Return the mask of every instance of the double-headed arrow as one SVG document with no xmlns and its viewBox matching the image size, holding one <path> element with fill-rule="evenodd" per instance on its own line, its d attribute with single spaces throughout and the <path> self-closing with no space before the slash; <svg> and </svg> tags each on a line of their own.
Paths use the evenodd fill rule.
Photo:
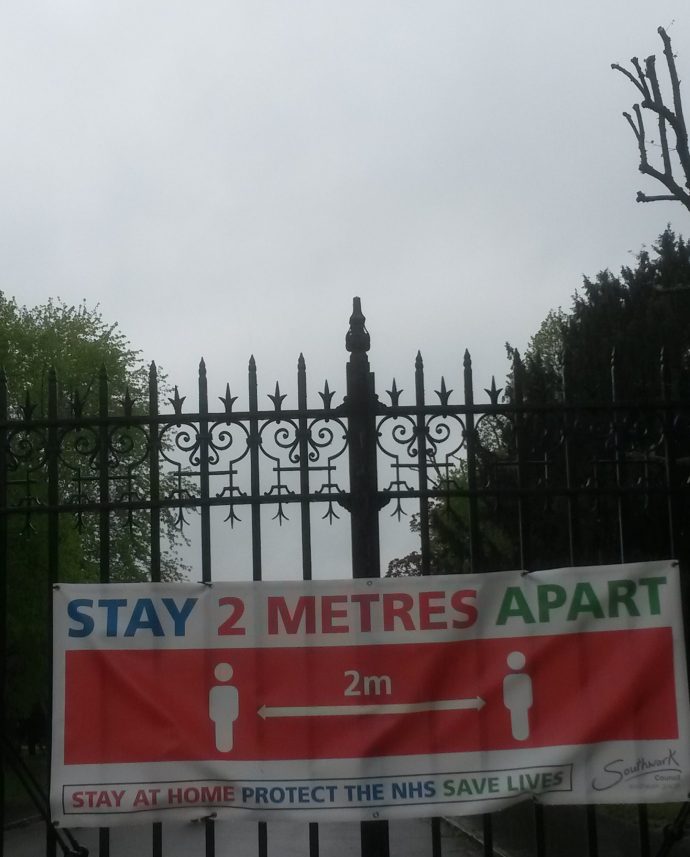
<svg viewBox="0 0 690 857">
<path fill-rule="evenodd" d="M 263 705 L 257 712 L 262 719 L 273 718 L 336 716 L 402 714 L 416 713 L 428 711 L 479 710 L 484 707 L 485 702 L 480 696 L 467 699 L 441 700 L 413 703 L 338 705 L 295 706 L 271 706 Z"/>
</svg>

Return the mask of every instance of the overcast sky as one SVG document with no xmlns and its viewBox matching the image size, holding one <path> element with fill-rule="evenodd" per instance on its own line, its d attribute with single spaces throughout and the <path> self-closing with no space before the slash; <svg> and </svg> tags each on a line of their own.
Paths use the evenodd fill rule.
<svg viewBox="0 0 690 857">
<path fill-rule="evenodd" d="M 434 388 L 441 373 L 460 376 L 463 349 L 470 349 L 480 383 L 506 374 L 505 340 L 522 349 L 551 307 L 567 306 L 583 275 L 608 267 L 616 270 L 669 223 L 690 235 L 688 214 L 672 203 L 635 204 L 636 190 L 657 191 L 652 181 L 638 175 L 635 139 L 620 113 L 635 101 L 633 87 L 609 65 L 662 51 L 656 27 L 666 26 L 677 50 L 681 79 L 690 67 L 690 12 L 686 0 L 549 0 L 346 0 L 205 0 L 193 3 L 176 0 L 7 0 L 0 29 L 0 243 L 0 288 L 29 306 L 53 296 L 100 305 L 104 318 L 117 322 L 147 360 L 155 359 L 191 395 L 197 361 L 205 356 L 213 389 L 221 394 L 226 381 L 243 393 L 248 355 L 255 354 L 266 393 L 278 378 L 288 389 L 299 352 L 306 354 L 312 392 L 327 379 L 342 395 L 345 333 L 353 295 L 360 295 L 373 343 L 370 357 L 380 390 L 388 388 L 393 373 L 409 391 L 416 349 L 422 349 Z"/>
</svg>

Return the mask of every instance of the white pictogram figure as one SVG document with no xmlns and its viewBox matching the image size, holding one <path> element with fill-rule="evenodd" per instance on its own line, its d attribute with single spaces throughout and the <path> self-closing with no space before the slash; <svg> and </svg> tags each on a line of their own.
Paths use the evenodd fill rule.
<svg viewBox="0 0 690 857">
<path fill-rule="evenodd" d="M 216 747 L 219 752 L 230 752 L 233 748 L 233 726 L 239 715 L 239 691 L 234 685 L 227 684 L 233 676 L 233 667 L 227 663 L 218 663 L 214 670 L 215 679 L 223 684 L 214 685 L 209 692 L 209 717 L 215 725 L 215 737 Z"/>
<path fill-rule="evenodd" d="M 507 656 L 507 664 L 513 672 L 506 675 L 503 681 L 503 703 L 510 713 L 512 735 L 515 740 L 522 741 L 527 740 L 530 734 L 529 711 L 533 703 L 532 681 L 529 675 L 521 670 L 525 667 L 526 659 L 522 652 L 514 651 Z"/>
</svg>

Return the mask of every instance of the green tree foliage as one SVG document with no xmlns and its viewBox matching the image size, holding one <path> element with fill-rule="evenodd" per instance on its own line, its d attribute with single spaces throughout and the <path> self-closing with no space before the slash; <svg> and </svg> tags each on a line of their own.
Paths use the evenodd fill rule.
<svg viewBox="0 0 690 857">
<path fill-rule="evenodd" d="M 429 507 L 430 551 L 431 555 L 430 574 L 469 573 L 472 569 L 472 560 L 470 551 L 469 500 L 467 496 L 452 496 L 445 500 L 432 502 Z M 482 535 L 483 563 L 487 568 L 498 569 L 504 566 L 506 559 L 512 552 L 506 531 L 495 518 L 489 505 L 482 500 L 478 504 L 478 514 L 485 522 Z M 422 557 L 420 551 L 413 551 L 406 556 L 393 559 L 389 564 L 386 576 L 393 577 L 421 576 L 422 572 Z M 452 478 L 454 488 L 467 490 L 468 484 L 463 461 Z M 413 532 L 419 533 L 421 529 L 419 515 L 412 515 L 410 527 Z"/>
<path fill-rule="evenodd" d="M 599 425 L 585 424 L 570 452 L 569 466 L 580 475 L 588 472 L 610 485 L 617 478 L 611 466 L 603 466 L 595 473 L 594 461 L 611 459 L 611 402 L 659 402 L 663 396 L 690 397 L 690 244 L 667 228 L 650 250 L 642 249 L 632 266 L 623 267 L 618 276 L 607 270 L 585 279 L 568 312 L 561 309 L 550 312 L 531 339 L 522 359 L 509 344 L 507 350 L 514 363 L 505 385 L 504 401 L 544 407 L 523 420 L 523 457 L 529 461 L 527 477 L 536 480 L 563 479 L 565 474 L 540 469 L 539 461 L 564 461 L 554 451 L 560 442 L 559 416 L 548 407 L 560 403 L 600 406 Z M 570 562 L 566 499 L 560 496 L 524 517 L 522 531 L 518 533 L 515 503 L 498 499 L 501 488 L 516 489 L 516 423 L 496 416 L 479 424 L 478 482 L 496 488 L 496 502 L 483 495 L 477 502 L 477 517 L 481 519 L 482 569 L 516 568 L 522 547 L 529 554 L 531 567 L 546 567 Z M 470 561 L 469 503 L 464 497 L 434 501 L 429 506 L 431 566 L 437 572 L 468 570 Z M 620 534 L 615 521 L 620 511 L 610 499 L 569 508 L 575 519 L 589 522 L 579 530 L 577 562 L 616 562 L 620 556 Z M 667 547 L 664 503 L 645 508 L 624 508 L 628 529 L 626 559 L 633 559 L 663 554 Z M 415 553 L 392 561 L 388 574 L 408 574 L 421 567 L 421 558 Z M 622 478 L 630 480 L 636 463 L 633 438 L 629 456 L 623 463 Z M 456 488 L 467 489 L 466 462 L 462 461 L 453 479 Z"/>
<path fill-rule="evenodd" d="M 660 359 L 662 353 L 676 392 L 686 395 L 690 390 L 690 244 L 667 228 L 650 250 L 644 249 L 636 256 L 636 266 L 622 268 L 619 277 L 606 270 L 584 280 L 582 290 L 575 294 L 570 312 L 551 312 L 530 342 L 523 361 L 524 371 L 523 392 L 527 402 L 549 402 L 563 396 L 563 372 L 565 368 L 567 397 L 574 402 L 606 402 L 615 394 L 617 400 L 657 398 L 661 394 Z M 612 387 L 612 359 L 615 359 L 615 391 Z M 513 388 L 512 376 L 507 388 L 510 395 Z"/>
<path fill-rule="evenodd" d="M 145 398 L 147 374 L 138 356 L 116 324 L 106 324 L 97 308 L 91 309 L 84 304 L 74 307 L 59 301 L 50 300 L 44 305 L 28 308 L 0 293 L 0 364 L 6 372 L 10 388 L 19 404 L 27 389 L 31 392 L 41 412 L 45 414 L 47 372 L 51 367 L 56 370 L 60 387 L 67 398 L 77 392 L 84 398 L 97 384 L 99 369 L 105 366 L 112 389 L 121 395 L 128 386 L 133 394 Z"/>
<path fill-rule="evenodd" d="M 0 364 L 7 377 L 9 416 L 37 423 L 47 415 L 49 371 L 56 370 L 58 417 L 97 414 L 99 405 L 99 382 L 103 371 L 107 377 L 110 413 L 146 413 L 148 406 L 148 372 L 118 326 L 104 321 L 98 309 L 51 300 L 44 305 L 28 308 L 0 293 Z M 46 474 L 40 460 L 45 436 L 38 428 L 14 435 L 9 446 L 15 458 L 8 488 L 10 506 L 23 504 L 27 514 L 10 514 L 8 521 L 9 554 L 8 587 L 8 675 L 10 716 L 15 722 L 26 718 L 42 700 L 47 668 L 45 661 L 49 594 L 48 520 L 40 507 L 46 502 Z M 59 578 L 65 581 L 96 581 L 99 577 L 101 540 L 97 513 L 59 516 L 58 558 Z M 149 578 L 151 555 L 148 511 L 111 514 L 109 545 L 111 580 L 144 580 Z M 61 436 L 60 494 L 73 497 L 78 490 L 97 492 L 96 461 L 91 454 L 96 440 L 93 430 L 74 428 Z M 148 464 L 145 453 L 146 441 L 141 432 L 126 428 L 111 437 L 111 444 L 118 450 L 120 482 L 112 482 L 112 491 L 133 491 L 136 496 L 147 497 L 149 486 Z M 161 570 L 162 578 L 175 579 L 181 568 L 175 553 L 181 537 L 172 514 L 162 511 L 161 528 L 165 542 Z"/>
</svg>

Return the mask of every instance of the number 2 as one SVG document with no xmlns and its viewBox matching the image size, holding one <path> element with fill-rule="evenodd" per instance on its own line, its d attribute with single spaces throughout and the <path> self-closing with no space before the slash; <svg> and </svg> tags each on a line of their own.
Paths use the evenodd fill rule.
<svg viewBox="0 0 690 857">
<path fill-rule="evenodd" d="M 231 607 L 231 612 L 227 619 L 218 627 L 218 636 L 241 635 L 246 635 L 246 628 L 236 626 L 242 616 L 245 608 L 242 599 L 232 596 L 228 596 L 219 599 L 219 605 L 223 606 L 227 605 Z"/>
</svg>

